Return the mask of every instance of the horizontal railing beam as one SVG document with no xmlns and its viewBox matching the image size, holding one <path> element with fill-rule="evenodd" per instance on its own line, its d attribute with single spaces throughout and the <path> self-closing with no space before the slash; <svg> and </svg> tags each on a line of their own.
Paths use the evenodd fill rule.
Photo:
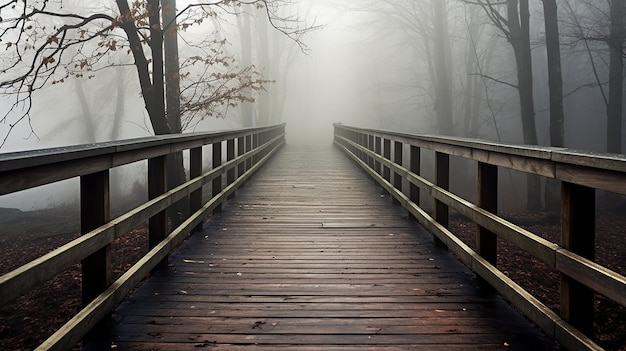
<svg viewBox="0 0 626 351">
<path fill-rule="evenodd" d="M 280 134 L 249 154 L 256 155 L 266 150 L 266 155 L 262 157 L 243 174 L 213 197 L 179 226 L 162 241 L 151 250 L 91 303 L 85 307 L 60 329 L 39 346 L 36 350 L 67 350 L 77 343 L 90 330 L 130 292 L 159 262 L 165 258 L 170 251 L 182 242 L 187 234 L 204 220 L 224 201 L 268 160 L 275 154 L 282 145 L 281 140 L 285 134 Z M 243 155 L 220 167 L 224 170 L 226 166 L 232 167 L 238 163 L 239 159 L 247 155 Z M 207 178 L 206 174 L 203 178 Z"/>
<path fill-rule="evenodd" d="M 448 230 L 447 225 L 428 214 L 413 199 L 419 201 L 419 191 L 453 209 L 486 230 L 524 250 L 566 276 L 622 305 L 626 303 L 626 278 L 622 275 L 596 263 L 565 247 L 551 242 L 500 217 L 496 213 L 471 202 L 447 190 L 446 185 L 440 186 L 420 176 L 419 153 L 422 148 L 431 150 L 438 154 L 452 155 L 474 160 L 486 167 L 496 166 L 525 172 L 593 188 L 626 193 L 626 158 L 622 155 L 600 155 L 599 160 L 594 160 L 593 153 L 579 155 L 568 149 L 519 146 L 457 138 L 405 134 L 357 128 L 335 124 L 334 143 L 373 178 L 416 219 L 439 240 L 458 256 L 461 260 L 549 335 L 567 349 L 595 350 L 600 348 L 589 336 L 577 329 L 577 323 L 555 313 L 499 270 L 495 265 L 493 250 L 489 251 L 489 257 L 484 257 Z M 403 166 L 403 161 L 396 158 L 392 161 L 387 154 L 383 154 L 379 145 L 393 142 L 410 146 L 410 170 Z M 381 166 L 408 181 L 409 188 L 405 194 L 397 178 L 391 182 L 381 171 Z M 496 192 L 494 184 L 488 184 L 492 191 Z M 492 197 L 490 207 L 497 208 Z M 496 170 L 489 168 L 490 173 L 495 175 Z M 396 150 L 401 150 L 401 146 L 396 145 Z M 480 194 L 485 197 L 493 194 Z"/>
<path fill-rule="evenodd" d="M 339 124 L 335 124 L 336 128 L 358 133 L 363 133 L 378 138 L 394 140 L 409 145 L 502 167 L 523 172 L 561 180 L 626 195 L 626 156 L 621 154 L 604 154 L 551 147 L 507 144 L 483 140 L 420 134 L 411 134 L 352 127 Z"/>
<path fill-rule="evenodd" d="M 166 155 L 175 152 L 211 144 L 222 140 L 244 137 L 272 129 L 280 126 L 250 128 L 237 131 L 158 136 L 115 142 L 87 145 L 0 154 L 0 195 L 8 194 L 30 188 L 60 181 L 78 176 L 89 174 L 138 161 Z"/>
<path fill-rule="evenodd" d="M 127 233 L 133 228 L 149 219 L 173 204 L 183 199 L 206 184 L 210 183 L 217 174 L 222 174 L 251 158 L 280 141 L 285 135 L 281 134 L 259 148 L 251 150 L 224 164 L 207 172 L 201 176 L 193 179 L 149 201 L 72 241 L 0 277 L 0 306 L 3 306 L 30 290 L 60 273 Z"/>
</svg>

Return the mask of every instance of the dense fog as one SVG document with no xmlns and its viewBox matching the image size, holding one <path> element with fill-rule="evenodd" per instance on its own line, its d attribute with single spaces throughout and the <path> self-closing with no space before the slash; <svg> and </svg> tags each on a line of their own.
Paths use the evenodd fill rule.
<svg viewBox="0 0 626 351">
<path fill-rule="evenodd" d="M 170 132 L 210 131 L 287 122 L 288 144 L 331 144 L 333 122 L 416 133 L 442 134 L 515 143 L 559 146 L 604 152 L 622 152 L 622 98 L 623 72 L 615 67 L 611 54 L 623 55 L 624 22 L 616 23 L 611 13 L 621 6 L 608 6 L 614 2 L 578 0 L 557 1 L 563 114 L 562 140 L 551 137 L 551 110 L 546 38 L 546 18 L 542 1 L 530 1 L 527 17 L 518 5 L 515 21 L 503 21 L 513 14 L 504 2 L 444 0 L 274 1 L 266 9 L 235 1 L 219 1 L 217 6 L 194 7 L 195 1 L 178 1 L 179 44 L 182 124 Z M 71 19 L 39 14 L 12 29 L 24 8 L 18 3 L 4 1 L 0 11 L 3 21 L 1 91 L 2 116 L 0 131 L 3 152 L 125 139 L 160 134 L 148 110 L 128 40 L 119 28 L 96 34 L 106 25 L 95 20 L 83 29 L 60 33 L 63 24 L 76 23 L 94 13 L 115 17 L 120 13 L 114 1 L 47 1 L 47 11 L 78 15 Z M 232 73 L 231 80 L 222 84 L 233 87 L 230 99 L 196 103 L 203 91 L 211 91 Z M 520 23 L 528 34 L 529 61 L 522 61 L 523 51 L 513 45 L 517 39 L 512 22 Z M 41 76 L 37 81 L 26 79 L 22 85 L 14 81 L 27 71 L 36 47 L 44 47 L 35 61 Z M 53 48 L 61 40 L 78 40 L 92 35 L 94 39 L 78 45 L 68 45 L 63 56 Z M 242 76 L 254 81 L 247 87 L 236 90 Z M 530 72 L 530 88 L 522 82 L 521 72 Z M 617 142 L 608 147 L 607 136 L 611 130 Z M 521 91 L 530 91 L 530 100 L 523 100 Z M 524 125 L 523 118 L 530 116 L 532 126 Z M 45 2 L 28 3 L 35 8 Z M 15 201 L 6 196 L 1 202 Z M 534 130 L 534 139 L 526 132 Z M 150 54 L 143 44 L 150 63 Z"/>
</svg>

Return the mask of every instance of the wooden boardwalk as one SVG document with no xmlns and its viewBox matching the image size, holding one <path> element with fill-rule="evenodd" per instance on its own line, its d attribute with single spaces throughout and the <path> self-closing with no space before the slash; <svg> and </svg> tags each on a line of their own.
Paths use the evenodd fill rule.
<svg viewBox="0 0 626 351">
<path fill-rule="evenodd" d="M 99 344 L 103 349 L 128 350 L 192 350 L 197 349 L 226 350 L 472 350 L 480 349 L 529 350 L 555 349 L 555 345 L 498 297 L 481 295 L 471 272 L 446 251 L 435 247 L 431 235 L 406 217 L 406 213 L 381 194 L 379 187 L 337 150 L 329 146 L 320 150 L 306 149 L 288 145 L 240 190 L 219 214 L 206 223 L 204 232 L 196 234 L 170 257 L 170 268 L 153 276 L 114 312 L 110 340 Z"/>
</svg>

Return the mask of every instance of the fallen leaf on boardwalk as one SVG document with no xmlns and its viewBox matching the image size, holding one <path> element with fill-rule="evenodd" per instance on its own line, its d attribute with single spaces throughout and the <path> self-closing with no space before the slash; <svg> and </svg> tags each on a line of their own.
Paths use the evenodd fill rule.
<svg viewBox="0 0 626 351">
<path fill-rule="evenodd" d="M 204 340 L 202 343 L 194 345 L 194 348 L 204 348 L 209 346 L 210 345 L 218 344 L 217 343 L 217 341 L 214 341 Z"/>
<path fill-rule="evenodd" d="M 503 344 L 505 347 L 509 347 L 511 345 L 507 342 L 503 342 L 505 343 Z"/>
<path fill-rule="evenodd" d="M 189 293 L 188 292 L 183 290 L 180 290 L 177 294 L 181 295 L 185 295 Z"/>
<path fill-rule="evenodd" d="M 252 327 L 252 329 L 262 329 L 262 325 L 266 324 L 266 322 L 264 321 L 257 321 L 257 323 L 256 321 Z"/>
<path fill-rule="evenodd" d="M 242 276 L 242 273 L 238 273 L 240 272 L 236 273 L 237 276 Z"/>
<path fill-rule="evenodd" d="M 436 309 L 435 312 L 442 313 L 444 312 L 444 310 Z"/>
<path fill-rule="evenodd" d="M 204 261 L 200 261 L 194 260 L 184 259 L 183 262 L 188 263 L 196 263 L 201 264 L 205 263 Z"/>
</svg>

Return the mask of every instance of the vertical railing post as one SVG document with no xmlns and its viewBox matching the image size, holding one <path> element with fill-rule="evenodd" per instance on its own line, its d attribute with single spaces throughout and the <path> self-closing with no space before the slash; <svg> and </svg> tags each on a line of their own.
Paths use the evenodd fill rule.
<svg viewBox="0 0 626 351">
<path fill-rule="evenodd" d="M 199 147 L 190 149 L 190 161 L 190 179 L 193 179 L 202 175 L 202 162 L 203 152 L 202 147 Z M 202 193 L 203 187 L 201 186 L 196 190 L 191 193 L 189 197 L 190 205 L 190 214 L 193 214 L 197 211 L 202 207 Z M 202 224 L 200 224 L 193 230 L 198 230 L 202 229 Z"/>
<path fill-rule="evenodd" d="M 220 167 L 222 163 L 222 145 L 221 140 L 220 142 L 216 142 L 212 144 L 212 165 L 213 169 Z M 212 182 L 212 197 L 217 196 L 222 190 L 222 173 L 214 175 Z M 213 212 L 214 213 L 220 212 L 222 209 L 222 204 L 217 205 Z"/>
<path fill-rule="evenodd" d="M 359 133 L 355 131 L 354 130 L 351 134 L 351 141 L 357 144 L 359 143 Z M 352 145 L 350 145 L 350 150 L 356 155 L 360 158 L 360 154 L 358 149 L 356 146 Z"/>
<path fill-rule="evenodd" d="M 257 132 L 253 134 L 252 139 L 252 146 L 255 151 L 256 152 L 259 146 L 259 133 Z M 253 157 L 253 159 L 252 164 L 255 165 L 258 163 L 259 159 L 259 154 L 257 153 L 255 153 Z"/>
<path fill-rule="evenodd" d="M 441 152 L 435 152 L 435 182 L 437 186 L 445 190 L 449 190 L 449 155 Z M 435 198 L 435 219 L 438 223 L 447 228 L 449 225 L 449 210 L 447 205 Z M 446 245 L 439 238 L 435 237 L 435 242 L 438 246 L 445 247 Z"/>
<path fill-rule="evenodd" d="M 497 166 L 479 162 L 478 167 L 477 182 L 478 206 L 487 211 L 497 214 L 498 208 L 498 170 Z M 496 234 L 485 228 L 479 225 L 476 237 L 476 251 L 491 264 L 496 265 L 497 255 L 497 238 Z M 478 280 L 480 287 L 486 290 L 493 291 L 493 289 L 484 279 L 480 278 Z"/>
<path fill-rule="evenodd" d="M 394 163 L 401 166 L 403 165 L 403 143 L 395 140 L 394 145 Z M 402 176 L 399 172 L 394 172 L 393 183 L 394 187 L 402 192 Z M 399 203 L 395 198 L 394 197 L 394 202 Z"/>
<path fill-rule="evenodd" d="M 372 135 L 368 135 L 368 149 L 373 152 L 375 148 L 374 145 L 374 136 Z M 369 156 L 368 159 L 368 164 L 370 168 L 374 168 L 374 158 L 371 156 Z"/>
<path fill-rule="evenodd" d="M 241 136 L 237 138 L 237 156 L 239 157 L 245 154 L 245 136 Z M 242 176 L 245 172 L 245 160 L 243 160 L 238 163 L 237 172 L 237 176 L 238 178 Z"/>
<path fill-rule="evenodd" d="M 377 155 L 381 155 L 382 148 L 381 147 L 381 138 L 377 136 L 375 138 L 374 146 L 374 150 Z M 382 174 L 380 161 L 376 160 L 374 163 L 374 167 L 375 171 L 379 174 Z"/>
<path fill-rule="evenodd" d="M 86 175 L 80 177 L 80 194 L 81 234 L 86 234 L 106 223 L 110 220 L 110 198 L 109 169 L 99 172 Z M 82 301 L 83 307 L 89 303 L 112 284 L 112 276 L 111 245 L 109 244 L 82 260 L 81 264 L 82 282 Z M 95 338 L 106 330 L 107 317 L 89 332 L 84 338 L 85 341 Z"/>
<path fill-rule="evenodd" d="M 109 177 L 109 169 L 99 172 L 86 175 L 80 177 L 80 199 L 81 221 L 81 234 L 86 234 L 106 223 L 110 220 L 110 200 Z M 85 306 L 112 284 L 111 253 L 110 245 L 108 245 L 82 260 L 81 268 L 82 270 L 82 302 Z"/>
<path fill-rule="evenodd" d="M 226 158 L 228 162 L 232 161 L 235 157 L 235 140 L 233 139 L 228 139 L 226 143 L 227 143 L 227 153 Z M 232 166 L 232 167 L 228 169 L 226 178 L 227 180 L 227 185 L 230 185 L 235 181 L 236 177 L 236 166 Z M 234 197 L 234 193 L 232 193 L 229 197 L 229 199 Z"/>
<path fill-rule="evenodd" d="M 410 148 L 410 171 L 415 174 L 420 176 L 421 168 L 421 151 L 419 147 L 411 145 Z M 409 196 L 410 200 L 418 206 L 420 205 L 420 198 L 419 187 L 411 182 L 409 188 Z M 412 216 L 415 220 L 414 216 Z"/>
<path fill-rule="evenodd" d="M 167 173 L 166 156 L 160 156 L 148 160 L 148 193 L 149 199 L 153 199 L 163 194 L 167 191 Z M 167 217 L 166 210 L 163 210 L 149 219 L 149 247 L 152 248 L 161 242 L 167 235 Z M 159 263 L 155 269 L 163 268 L 167 266 L 168 259 L 167 257 Z"/>
<path fill-rule="evenodd" d="M 384 139 L 383 144 L 383 155 L 385 159 L 390 160 L 391 160 L 391 140 L 389 139 Z M 384 165 L 383 166 L 383 178 L 389 182 L 390 182 L 390 168 Z"/>
<path fill-rule="evenodd" d="M 363 147 L 367 147 L 367 134 L 363 133 L 361 133 L 360 136 L 359 144 Z M 361 159 L 363 162 L 367 163 L 368 157 L 367 153 L 361 149 L 360 151 Z"/>
<path fill-rule="evenodd" d="M 246 152 L 248 152 L 252 151 L 253 147 L 252 138 L 253 140 L 251 133 L 250 135 L 246 135 L 245 140 L 246 140 L 245 145 L 246 143 Z M 252 167 L 252 157 L 250 156 L 248 156 L 245 163 L 246 165 L 245 169 L 248 170 Z"/>
<path fill-rule="evenodd" d="M 590 260 L 595 260 L 595 189 L 562 181 L 561 196 L 561 246 Z M 594 307 L 594 290 L 561 273 L 560 302 L 560 309 L 561 317 L 588 336 L 593 335 Z"/>
<path fill-rule="evenodd" d="M 263 131 L 259 133 L 259 147 L 261 147 L 265 144 L 266 140 L 266 131 Z M 266 154 L 267 150 L 265 149 L 262 150 L 264 151 L 261 151 L 257 159 L 257 161 L 260 161 Z"/>
</svg>

